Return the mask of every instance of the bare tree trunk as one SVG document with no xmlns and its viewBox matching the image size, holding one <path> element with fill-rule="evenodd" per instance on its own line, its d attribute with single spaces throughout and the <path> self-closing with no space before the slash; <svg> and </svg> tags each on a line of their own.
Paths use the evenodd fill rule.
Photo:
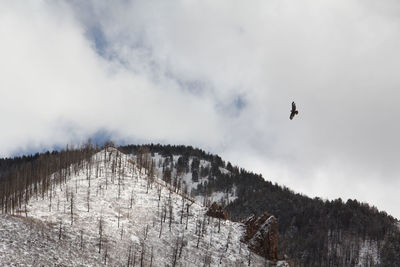
<svg viewBox="0 0 400 267">
<path fill-rule="evenodd" d="M 186 223 L 185 230 L 187 230 L 188 226 L 189 213 L 189 209 L 191 205 L 187 204 L 186 203 L 187 207 L 186 218 Z"/>
<path fill-rule="evenodd" d="M 71 222 L 71 226 L 73 223 L 73 204 L 74 196 L 73 192 L 71 192 L 70 203 L 70 208 Z"/>
<path fill-rule="evenodd" d="M 152 267 L 153 259 L 153 245 L 151 248 L 151 256 L 150 263 L 150 267 Z"/>
<path fill-rule="evenodd" d="M 178 236 L 175 244 L 175 247 L 173 248 L 172 259 L 172 267 L 175 267 L 177 262 L 178 253 L 179 243 L 179 238 Z"/>
<path fill-rule="evenodd" d="M 170 192 L 168 201 L 169 215 L 169 231 L 171 231 L 171 227 L 173 216 L 173 208 L 171 194 Z"/>
<path fill-rule="evenodd" d="M 143 267 L 144 258 L 145 254 L 145 245 L 144 240 L 141 244 L 141 249 L 140 262 L 140 266 Z"/>
<path fill-rule="evenodd" d="M 104 241 L 105 252 L 104 255 L 104 264 L 107 265 L 108 250 L 108 246 L 106 238 Z"/>
<path fill-rule="evenodd" d="M 134 200 L 133 190 L 131 191 L 130 202 L 130 208 L 132 208 Z"/>
<path fill-rule="evenodd" d="M 131 244 L 129 247 L 128 258 L 127 267 L 130 267 L 131 255 Z"/>
<path fill-rule="evenodd" d="M 60 221 L 59 230 L 59 236 L 58 234 L 59 240 L 60 240 L 62 236 L 62 221 Z"/>
<path fill-rule="evenodd" d="M 182 200 L 181 215 L 180 224 L 182 224 L 184 211 L 185 199 L 182 195 Z"/>
<path fill-rule="evenodd" d="M 101 215 L 99 222 L 99 253 L 101 253 L 102 242 L 103 240 L 102 241 L 103 236 L 103 232 L 104 228 L 103 230 L 104 225 L 102 224 L 104 224 L 102 216 Z"/>
<path fill-rule="evenodd" d="M 87 194 L 87 212 L 91 211 L 90 210 L 90 187 L 88 187 Z"/>
<path fill-rule="evenodd" d="M 251 256 L 252 254 L 250 249 L 249 248 L 248 262 L 248 266 L 252 265 L 251 264 Z"/>
<path fill-rule="evenodd" d="M 119 229 L 120 219 L 120 207 L 119 205 L 118 212 L 118 227 Z"/>
<path fill-rule="evenodd" d="M 163 212 L 161 212 L 160 215 L 161 215 L 160 218 L 160 230 L 159 237 L 160 239 L 162 234 L 163 220 Z"/>
<path fill-rule="evenodd" d="M 83 230 L 80 230 L 80 238 L 81 236 L 80 241 L 80 247 L 82 250 L 83 246 Z"/>
</svg>

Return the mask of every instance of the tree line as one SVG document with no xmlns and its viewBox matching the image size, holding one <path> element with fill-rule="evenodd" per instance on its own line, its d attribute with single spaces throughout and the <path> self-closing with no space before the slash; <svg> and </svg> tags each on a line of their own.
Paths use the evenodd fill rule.
<svg viewBox="0 0 400 267">
<path fill-rule="evenodd" d="M 79 171 L 85 161 L 89 160 L 92 155 L 101 148 L 96 147 L 88 141 L 87 143 L 79 147 L 72 147 L 68 146 L 64 149 L 57 151 L 38 153 L 32 155 L 12 158 L 0 159 L 0 208 L 2 213 L 10 213 L 12 214 L 24 212 L 24 207 L 31 197 L 43 197 L 51 187 L 65 181 L 69 177 Z"/>
</svg>

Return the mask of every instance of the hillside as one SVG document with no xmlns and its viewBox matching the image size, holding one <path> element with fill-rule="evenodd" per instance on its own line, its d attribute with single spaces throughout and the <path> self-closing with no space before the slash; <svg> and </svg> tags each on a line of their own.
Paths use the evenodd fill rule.
<svg viewBox="0 0 400 267">
<path fill-rule="evenodd" d="M 270 265 L 286 266 L 284 262 L 273 263 L 253 253 L 240 241 L 245 231 L 244 225 L 240 223 L 216 219 L 205 215 L 207 208 L 158 178 L 157 173 L 148 168 L 137 157 L 125 155 L 113 148 L 108 148 L 51 175 L 41 183 L 31 185 L 25 190 L 30 196 L 30 200 L 9 211 L 20 215 L 20 217 L 4 215 L 0 218 L 2 244 L 0 255 L 8 255 L 0 259 L 1 265 L 47 265 L 51 264 L 70 265 L 151 266 L 248 266 L 259 266 Z M 34 188 L 45 188 L 40 191 Z"/>
<path fill-rule="evenodd" d="M 111 147 L 107 153 L 88 144 L 81 148 L 75 148 L 9 159 L 0 159 L 0 205 L 2 214 L 16 214 L 49 227 L 57 234 L 56 239 L 61 235 L 58 242 L 66 242 L 66 246 L 88 246 L 88 251 L 94 250 L 98 254 L 92 258 L 94 262 L 125 262 L 133 260 L 137 262 L 143 247 L 143 260 L 155 266 L 160 262 L 192 265 L 196 262 L 218 264 L 224 262 L 231 264 L 248 264 L 248 256 L 251 255 L 251 262 L 265 264 L 265 260 L 250 252 L 239 241 L 243 235 L 243 224 L 221 221 L 219 233 L 216 229 L 220 220 L 204 217 L 206 207 L 215 201 L 224 207 L 233 221 L 240 222 L 252 214 L 259 217 L 266 212 L 274 215 L 278 223 L 278 259 L 289 258 L 292 266 L 400 266 L 400 240 L 399 221 L 386 213 L 356 200 L 331 200 L 313 199 L 293 191 L 286 187 L 271 183 L 263 177 L 223 161 L 220 157 L 192 147 L 164 145 L 133 145 L 118 147 L 119 152 Z M 182 249 L 179 260 L 172 256 L 177 247 Z M 100 223 L 104 232 L 104 239 L 100 248 Z M 161 258 L 151 260 L 151 249 Z M 194 202 L 187 213 L 186 204 Z M 156 253 L 154 249 L 162 245 L 162 249 Z M 222 253 L 228 244 L 227 253 Z M 109 254 L 116 247 L 121 248 Z M 196 249 L 189 245 L 194 242 Z M 21 223 L 26 219 L 19 217 Z M 154 241 L 157 245 L 149 246 Z M 171 216 L 171 232 L 169 220 Z M 188 223 L 187 231 L 185 218 Z"/>
<path fill-rule="evenodd" d="M 120 148 L 123 152 L 138 156 L 144 148 L 150 152 L 157 163 L 158 170 L 163 173 L 163 177 L 173 185 L 183 188 L 191 195 L 206 204 L 216 200 L 226 207 L 232 219 L 239 221 L 253 214 L 260 216 L 266 211 L 275 215 L 279 223 L 279 249 L 280 257 L 289 256 L 295 266 L 360 266 L 400 266 L 399 257 L 393 256 L 399 254 L 397 249 L 400 245 L 400 239 L 395 238 L 399 232 L 397 225 L 398 221 L 390 215 L 364 203 L 349 199 L 345 202 L 340 199 L 330 201 L 317 198 L 312 199 L 304 195 L 296 193 L 288 188 L 272 183 L 261 176 L 232 165 L 228 162 L 224 162 L 219 156 L 210 154 L 196 148 L 183 146 L 157 145 L 151 144 L 144 146 L 129 145 Z"/>
</svg>

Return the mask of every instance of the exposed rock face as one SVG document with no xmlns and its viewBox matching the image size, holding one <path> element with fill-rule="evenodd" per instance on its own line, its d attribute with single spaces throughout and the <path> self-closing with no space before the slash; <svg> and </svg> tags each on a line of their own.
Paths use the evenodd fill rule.
<svg viewBox="0 0 400 267">
<path fill-rule="evenodd" d="M 227 213 L 222 206 L 219 205 L 215 202 L 213 202 L 213 203 L 208 210 L 206 214 L 206 215 L 217 218 L 224 219 L 224 220 L 228 219 L 228 215 Z"/>
<path fill-rule="evenodd" d="M 257 218 L 255 215 L 252 215 L 245 220 L 244 222 L 246 226 L 246 234 L 243 238 L 242 241 L 248 244 L 249 248 L 259 255 L 265 257 L 269 260 L 273 261 L 277 261 L 278 234 L 278 225 L 277 220 L 274 216 L 269 214 L 265 212 L 262 216 Z"/>
</svg>

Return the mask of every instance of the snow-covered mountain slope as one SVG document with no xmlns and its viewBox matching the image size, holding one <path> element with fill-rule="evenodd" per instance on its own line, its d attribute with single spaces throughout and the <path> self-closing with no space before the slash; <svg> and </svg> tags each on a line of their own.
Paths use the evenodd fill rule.
<svg viewBox="0 0 400 267">
<path fill-rule="evenodd" d="M 1 265 L 76 265 L 145 266 L 249 266 L 263 266 L 272 263 L 249 251 L 246 245 L 240 242 L 244 229 L 244 224 L 220 220 L 206 216 L 206 208 L 182 194 L 176 193 L 157 177 L 150 177 L 143 168 L 141 174 L 131 157 L 127 156 L 112 147 L 95 154 L 77 173 L 72 174 L 61 183 L 51 183 L 46 194 L 32 198 L 21 213 L 28 218 L 2 216 L 0 226 L 4 229 L 0 233 L 2 238 L 7 236 L 9 241 L 0 245 L 0 255 L 11 254 L 0 258 Z M 18 249 L 12 244 L 12 235 L 18 236 Z M 33 234 L 41 231 L 45 236 L 32 239 Z M 23 244 L 23 239 L 30 244 L 30 248 Z M 278 262 L 278 266 L 285 266 L 286 262 Z M 25 257 L 25 254 L 40 256 Z"/>
<path fill-rule="evenodd" d="M 323 200 L 318 198 L 312 199 L 265 180 L 261 175 L 257 175 L 224 161 L 217 155 L 210 155 L 201 150 L 190 147 L 176 146 L 150 145 L 144 146 L 128 146 L 123 150 L 127 153 L 131 153 L 132 158 L 139 157 L 143 151 L 150 151 L 156 170 L 164 180 L 186 192 L 200 203 L 211 203 L 215 201 L 225 208 L 234 220 L 241 220 L 253 213 L 259 216 L 266 212 L 274 214 L 279 222 L 279 256 L 289 255 L 294 266 L 330 266 L 376 266 L 383 262 L 390 262 L 397 253 L 389 253 L 382 250 L 383 244 L 389 242 L 386 246 L 392 248 L 397 246 L 388 241 L 394 239 L 388 238 L 395 227 L 395 220 L 386 214 L 381 212 L 365 203 L 361 203 L 356 200 L 348 200 L 344 202 L 340 199 L 331 201 Z M 386 255 L 386 259 L 381 255 Z"/>
<path fill-rule="evenodd" d="M 102 265 L 100 257 L 96 254 L 96 248 L 88 245 L 85 249 L 81 249 L 79 241 L 75 237 L 75 233 L 66 229 L 62 234 L 62 238 L 59 238 L 59 234 L 54 225 L 30 218 L 6 215 L 0 215 L 0 265 L 3 266 L 94 266 Z"/>
</svg>

